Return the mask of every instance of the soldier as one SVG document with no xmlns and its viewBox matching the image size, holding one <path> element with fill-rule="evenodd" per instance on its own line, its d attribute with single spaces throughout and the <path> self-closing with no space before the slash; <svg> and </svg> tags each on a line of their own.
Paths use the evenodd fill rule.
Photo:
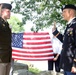
<svg viewBox="0 0 76 75">
<path fill-rule="evenodd" d="M 62 13 L 63 19 L 67 21 L 67 23 L 68 21 L 67 26 L 65 30 L 64 35 L 63 35 L 60 33 L 59 32 L 56 27 L 54 24 L 54 26 L 52 30 L 53 30 L 53 35 L 58 38 L 62 43 L 63 41 L 63 44 L 60 58 L 60 68 L 64 70 L 64 75 L 76 75 L 76 6 L 72 5 L 73 4 L 69 4 L 62 7 Z"/>
<path fill-rule="evenodd" d="M 8 24 L 7 19 L 10 19 L 10 16 L 11 12 L 10 11 L 12 7 L 11 4 L 3 3 L 0 4 L 1 9 L 0 14 L 0 75 L 9 75 L 10 68 L 11 64 L 11 57 L 12 53 L 11 42 L 11 30 L 9 26 L 9 22 Z"/>
</svg>

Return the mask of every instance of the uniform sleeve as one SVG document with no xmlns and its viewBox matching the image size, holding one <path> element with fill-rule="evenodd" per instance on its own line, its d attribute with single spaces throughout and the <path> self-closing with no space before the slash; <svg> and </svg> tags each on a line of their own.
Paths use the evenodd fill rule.
<svg viewBox="0 0 76 75">
<path fill-rule="evenodd" d="M 74 67 L 76 67 L 76 48 L 75 50 L 75 54 L 73 64 Z"/>
<path fill-rule="evenodd" d="M 75 37 L 74 35 L 75 39 L 75 44 L 74 55 L 74 59 L 73 66 L 76 67 L 76 28 L 75 30 L 75 35 L 74 33 Z"/>
<path fill-rule="evenodd" d="M 59 33 L 60 32 L 56 29 L 53 33 L 53 35 L 57 37 L 62 43 L 63 41 L 63 35 Z"/>
</svg>

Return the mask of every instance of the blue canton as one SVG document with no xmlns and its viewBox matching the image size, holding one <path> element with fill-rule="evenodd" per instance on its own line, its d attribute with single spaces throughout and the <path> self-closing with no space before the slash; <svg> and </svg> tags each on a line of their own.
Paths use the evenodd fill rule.
<svg viewBox="0 0 76 75">
<path fill-rule="evenodd" d="M 23 47 L 23 33 L 12 33 L 12 47 L 21 48 Z"/>
</svg>

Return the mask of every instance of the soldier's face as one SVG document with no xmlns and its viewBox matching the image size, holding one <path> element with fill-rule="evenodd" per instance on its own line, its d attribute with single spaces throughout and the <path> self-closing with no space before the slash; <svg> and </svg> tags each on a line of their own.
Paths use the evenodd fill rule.
<svg viewBox="0 0 76 75">
<path fill-rule="evenodd" d="M 69 21 L 70 15 L 70 9 L 64 9 L 62 13 L 63 19 Z"/>
<path fill-rule="evenodd" d="M 9 19 L 10 17 L 11 12 L 10 11 L 9 9 L 3 9 L 2 12 L 2 17 L 5 19 Z"/>
</svg>

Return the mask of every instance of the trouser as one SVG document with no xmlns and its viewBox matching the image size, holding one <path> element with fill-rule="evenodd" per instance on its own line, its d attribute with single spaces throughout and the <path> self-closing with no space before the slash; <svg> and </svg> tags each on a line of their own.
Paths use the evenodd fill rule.
<svg viewBox="0 0 76 75">
<path fill-rule="evenodd" d="M 8 63 L 0 63 L 0 75 L 9 75 L 10 69 L 10 65 L 12 64 Z"/>
<path fill-rule="evenodd" d="M 60 66 L 59 68 L 60 59 L 60 55 L 57 60 L 58 61 L 48 60 L 48 70 L 53 70 L 53 66 L 54 68 L 53 64 L 55 63 L 55 68 L 56 72 L 60 72 Z M 57 54 L 54 54 L 54 58 L 56 55 Z"/>
<path fill-rule="evenodd" d="M 76 73 L 72 73 L 70 72 L 64 71 L 64 75 L 76 75 Z"/>
<path fill-rule="evenodd" d="M 12 59 L 11 62 L 11 66 L 9 75 L 13 75 L 14 65 L 14 59 Z"/>
</svg>

